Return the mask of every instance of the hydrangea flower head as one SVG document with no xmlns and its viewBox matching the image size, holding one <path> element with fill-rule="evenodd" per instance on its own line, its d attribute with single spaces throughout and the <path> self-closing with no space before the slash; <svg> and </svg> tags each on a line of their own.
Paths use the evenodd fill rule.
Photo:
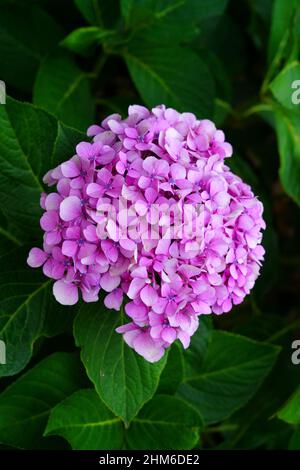
<svg viewBox="0 0 300 470">
<path fill-rule="evenodd" d="M 55 189 L 48 194 L 42 194 L 41 205 L 45 212 L 39 221 L 44 234 L 43 249 L 33 247 L 29 254 L 28 264 L 33 267 L 43 266 L 44 275 L 54 279 L 53 292 L 57 301 L 65 305 L 76 304 L 80 294 L 85 302 L 97 302 L 100 289 L 106 292 L 105 306 L 118 311 L 124 301 L 128 322 L 117 329 L 128 345 L 150 362 L 158 361 L 170 345 L 178 339 L 186 349 L 196 328 L 201 314 L 221 314 L 230 311 L 233 305 L 240 304 L 253 287 L 265 253 L 261 243 L 265 223 L 262 217 L 263 207 L 248 185 L 230 171 L 225 160 L 232 155 L 232 146 L 225 141 L 224 133 L 208 120 L 199 120 L 191 113 L 180 113 L 164 106 L 157 106 L 150 111 L 143 106 L 132 105 L 125 120 L 118 113 L 110 116 L 99 125 L 93 125 L 88 130 L 89 141 L 78 143 L 74 156 L 45 175 L 44 182 Z"/>
</svg>

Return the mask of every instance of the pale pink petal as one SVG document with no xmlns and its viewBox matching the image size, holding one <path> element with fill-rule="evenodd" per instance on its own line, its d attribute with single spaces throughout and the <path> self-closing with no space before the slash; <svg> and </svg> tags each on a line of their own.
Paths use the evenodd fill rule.
<svg viewBox="0 0 300 470">
<path fill-rule="evenodd" d="M 119 276 L 111 276 L 110 273 L 106 273 L 101 277 L 100 282 L 100 284 L 103 289 L 107 292 L 111 292 L 119 286 L 121 279 Z"/>
<path fill-rule="evenodd" d="M 171 344 L 172 343 L 176 340 L 176 335 L 177 337 L 176 331 L 174 328 L 170 327 L 165 327 L 162 332 L 161 336 L 163 340 Z"/>
<path fill-rule="evenodd" d="M 61 169 L 63 176 L 67 177 L 68 178 L 72 178 L 76 177 L 80 175 L 80 169 L 78 165 L 72 160 L 70 160 L 61 164 Z"/>
<path fill-rule="evenodd" d="M 123 299 L 123 293 L 122 289 L 118 288 L 117 288 L 106 296 L 104 300 L 104 303 L 107 308 L 112 309 L 119 311 L 121 307 Z"/>
<path fill-rule="evenodd" d="M 31 267 L 38 267 L 42 266 L 48 257 L 48 254 L 46 253 L 42 250 L 38 248 L 32 248 L 29 253 L 27 260 L 27 264 Z"/>
<path fill-rule="evenodd" d="M 144 303 L 146 305 L 150 307 L 150 306 L 154 305 L 157 300 L 158 297 L 157 292 L 151 285 L 147 285 L 141 290 L 140 295 L 141 299 Z"/>
<path fill-rule="evenodd" d="M 78 246 L 77 242 L 72 240 L 65 240 L 62 245 L 62 253 L 66 256 L 70 257 L 74 257 L 75 256 L 77 252 Z"/>
<path fill-rule="evenodd" d="M 58 210 L 61 202 L 62 201 L 62 197 L 59 194 L 55 193 L 51 193 L 45 197 L 45 209 L 48 211 L 54 210 Z"/>
<path fill-rule="evenodd" d="M 164 353 L 164 349 L 159 343 L 157 344 L 150 336 L 147 332 L 143 332 L 137 335 L 133 341 L 133 346 L 136 352 L 142 356 L 148 361 L 152 363 L 157 362 L 162 357 Z"/>
<path fill-rule="evenodd" d="M 76 196 L 69 196 L 61 202 L 60 207 L 60 215 L 61 219 L 65 221 L 69 221 L 73 220 L 79 216 L 81 215 L 81 203 L 80 199 Z"/>
<path fill-rule="evenodd" d="M 60 304 L 65 305 L 73 305 L 77 303 L 78 301 L 78 289 L 74 284 L 68 283 L 63 280 L 59 280 L 54 283 L 53 288 L 53 293 L 55 298 Z"/>
<path fill-rule="evenodd" d="M 45 231 L 50 231 L 54 229 L 57 225 L 59 221 L 59 219 L 58 215 L 56 211 L 48 211 L 44 213 L 40 220 L 40 224 L 42 229 Z"/>
</svg>

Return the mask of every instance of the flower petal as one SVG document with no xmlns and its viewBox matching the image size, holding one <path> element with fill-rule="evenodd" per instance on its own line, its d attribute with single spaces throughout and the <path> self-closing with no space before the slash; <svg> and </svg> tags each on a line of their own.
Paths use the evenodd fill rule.
<svg viewBox="0 0 300 470">
<path fill-rule="evenodd" d="M 60 304 L 65 305 L 73 305 L 77 303 L 78 301 L 78 288 L 73 284 L 67 282 L 63 280 L 59 280 L 54 283 L 53 288 L 53 293 L 55 298 Z"/>
</svg>

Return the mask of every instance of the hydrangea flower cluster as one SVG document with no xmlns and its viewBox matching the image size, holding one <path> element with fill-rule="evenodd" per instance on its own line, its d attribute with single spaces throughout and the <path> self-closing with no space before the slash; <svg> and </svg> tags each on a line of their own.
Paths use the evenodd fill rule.
<svg viewBox="0 0 300 470">
<path fill-rule="evenodd" d="M 199 120 L 191 113 L 181 113 L 162 105 L 150 110 L 138 105 L 129 106 L 128 118 L 122 120 L 118 113 L 108 117 L 99 125 L 93 125 L 88 130 L 89 142 L 78 143 L 74 157 L 45 174 L 44 183 L 57 188 L 52 192 L 41 196 L 41 205 L 45 212 L 39 221 L 44 233 L 43 249 L 33 248 L 29 253 L 28 264 L 33 267 L 43 266 L 44 275 L 54 279 L 53 292 L 57 301 L 65 305 L 74 305 L 78 300 L 80 292 L 85 302 L 97 302 L 100 289 L 106 292 L 105 306 L 119 311 L 125 295 L 126 300 L 125 311 L 130 322 L 116 329 L 123 334 L 126 342 L 148 361 L 155 362 L 163 356 L 165 350 L 177 339 L 187 348 L 191 337 L 197 328 L 199 315 L 228 312 L 233 305 L 240 304 L 253 287 L 265 252 L 261 245 L 262 231 L 265 227 L 262 204 L 247 185 L 227 167 L 224 160 L 232 155 L 232 146 L 225 141 L 224 133 L 208 120 Z"/>
</svg>

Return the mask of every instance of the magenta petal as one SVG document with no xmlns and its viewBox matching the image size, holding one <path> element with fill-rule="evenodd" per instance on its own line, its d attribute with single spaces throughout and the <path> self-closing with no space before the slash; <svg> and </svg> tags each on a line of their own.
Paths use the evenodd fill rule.
<svg viewBox="0 0 300 470">
<path fill-rule="evenodd" d="M 79 198 L 75 196 L 70 196 L 65 199 L 64 199 L 60 205 L 60 216 L 62 220 L 67 221 L 71 221 L 81 215 L 81 202 Z"/>
<path fill-rule="evenodd" d="M 100 133 L 102 133 L 100 132 L 104 130 L 99 126 L 97 125 L 91 125 L 87 130 L 87 134 L 88 136 L 92 136 L 92 137 Z"/>
<path fill-rule="evenodd" d="M 106 273 L 101 277 L 100 282 L 100 284 L 103 289 L 107 292 L 111 292 L 119 286 L 121 279 L 119 276 L 111 276 L 110 273 Z"/>
<path fill-rule="evenodd" d="M 176 331 L 174 328 L 170 327 L 165 327 L 162 332 L 161 336 L 163 340 L 171 344 L 172 343 L 175 341 L 177 334 L 176 336 Z"/>
<path fill-rule="evenodd" d="M 88 225 L 83 231 L 85 237 L 87 241 L 93 242 L 97 242 L 98 240 L 97 232 L 96 231 L 96 227 L 93 225 Z"/>
<path fill-rule="evenodd" d="M 55 245 L 59 244 L 61 240 L 61 236 L 60 232 L 56 231 L 50 231 L 45 234 L 45 238 L 46 244 L 50 246 L 51 245 Z"/>
<path fill-rule="evenodd" d="M 155 170 L 155 166 L 159 161 L 158 159 L 152 156 L 148 157 L 143 161 L 143 167 L 146 172 L 151 175 L 152 174 L 154 174 Z"/>
<path fill-rule="evenodd" d="M 125 311 L 127 315 L 135 321 L 137 322 L 142 320 L 145 319 L 148 311 L 147 307 L 140 302 L 133 301 L 135 302 L 130 302 L 125 305 Z"/>
<path fill-rule="evenodd" d="M 133 341 L 133 346 L 136 352 L 142 356 L 148 361 L 152 363 L 157 362 L 163 356 L 164 352 L 164 348 L 160 344 L 155 342 L 150 336 L 148 332 L 143 332 L 136 336 L 136 337 Z"/>
<path fill-rule="evenodd" d="M 112 309 L 119 311 L 121 307 L 123 299 L 123 294 L 122 289 L 118 288 L 119 289 L 116 289 L 107 295 L 104 300 L 104 303 L 107 308 Z"/>
<path fill-rule="evenodd" d="M 145 279 L 135 278 L 131 281 L 127 295 L 130 299 L 135 299 L 142 288 L 145 284 Z"/>
<path fill-rule="evenodd" d="M 48 211 L 55 210 L 59 210 L 59 207 L 62 200 L 62 198 L 59 194 L 55 193 L 51 193 L 45 197 L 45 209 Z"/>
<path fill-rule="evenodd" d="M 92 147 L 90 143 L 86 142 L 80 142 L 76 147 L 76 152 L 78 156 L 84 158 L 84 159 L 88 159 L 90 157 L 91 147 Z"/>
<path fill-rule="evenodd" d="M 189 347 L 190 341 L 190 335 L 188 333 L 181 331 L 178 334 L 178 338 L 182 344 L 185 349 L 187 349 Z"/>
<path fill-rule="evenodd" d="M 122 327 L 117 328 L 116 331 L 119 333 L 124 333 L 123 336 L 124 340 L 128 346 L 132 347 L 133 349 L 133 343 L 135 339 L 140 333 L 140 329 L 133 324 L 127 324 L 129 325 L 123 325 L 123 327 L 131 326 L 132 325 L 132 328 L 127 330 L 122 331 Z"/>
<path fill-rule="evenodd" d="M 72 178 L 76 177 L 80 175 L 80 169 L 79 167 L 74 161 L 70 160 L 61 164 L 61 169 L 63 176 L 64 176 L 68 178 Z"/>
<path fill-rule="evenodd" d="M 151 306 L 157 301 L 157 298 L 158 296 L 156 291 L 152 286 L 148 285 L 147 285 L 141 290 L 140 295 L 141 299 L 144 303 L 146 305 L 150 307 Z"/>
<path fill-rule="evenodd" d="M 47 259 L 43 266 L 43 272 L 45 276 L 52 278 L 52 274 L 53 262 L 52 258 L 48 258 L 50 259 Z"/>
<path fill-rule="evenodd" d="M 181 165 L 176 163 L 171 165 L 171 172 L 172 178 L 177 179 L 184 179 L 186 176 L 186 169 Z"/>
<path fill-rule="evenodd" d="M 103 187 L 95 183 L 90 183 L 87 187 L 86 191 L 89 196 L 95 198 L 100 198 L 103 194 Z"/>
<path fill-rule="evenodd" d="M 238 223 L 239 228 L 240 228 L 247 231 L 252 229 L 254 225 L 254 223 L 251 217 L 250 217 L 246 214 L 244 214 L 240 216 Z"/>
<path fill-rule="evenodd" d="M 65 268 L 63 264 L 58 262 L 53 262 L 52 267 L 52 273 L 51 271 L 52 277 L 53 279 L 57 279 L 57 280 L 62 278 L 64 274 Z"/>
<path fill-rule="evenodd" d="M 58 215 L 56 211 L 48 211 L 44 213 L 40 220 L 40 224 L 42 229 L 45 231 L 52 231 L 57 226 L 59 219 Z"/>
<path fill-rule="evenodd" d="M 62 253 L 66 256 L 70 257 L 74 257 L 75 256 L 77 252 L 78 246 L 76 241 L 69 240 L 65 240 L 63 243 L 62 248 Z"/>
<path fill-rule="evenodd" d="M 120 242 L 121 247 L 125 249 L 125 250 L 132 251 L 134 250 L 136 246 L 135 242 L 128 238 L 121 238 L 119 242 Z"/>
<path fill-rule="evenodd" d="M 151 179 L 149 177 L 141 176 L 138 181 L 138 186 L 142 189 L 144 189 L 148 187 L 151 183 Z"/>
<path fill-rule="evenodd" d="M 155 254 L 160 255 L 158 254 L 168 255 L 170 245 L 171 241 L 170 239 L 160 239 L 158 243 L 156 249 Z"/>
<path fill-rule="evenodd" d="M 29 253 L 27 260 L 27 264 L 31 267 L 39 267 L 43 265 L 46 260 L 48 256 L 49 255 L 42 250 L 38 248 L 32 248 Z"/>
<path fill-rule="evenodd" d="M 55 298 L 60 304 L 65 305 L 73 305 L 77 303 L 78 301 L 78 289 L 74 284 L 68 283 L 63 280 L 59 280 L 54 283 L 53 288 L 53 293 Z"/>
<path fill-rule="evenodd" d="M 88 289 L 90 290 L 81 289 L 82 297 L 85 302 L 89 303 L 93 302 L 97 302 L 99 299 L 98 295 L 99 291 L 99 289 Z"/>
</svg>

